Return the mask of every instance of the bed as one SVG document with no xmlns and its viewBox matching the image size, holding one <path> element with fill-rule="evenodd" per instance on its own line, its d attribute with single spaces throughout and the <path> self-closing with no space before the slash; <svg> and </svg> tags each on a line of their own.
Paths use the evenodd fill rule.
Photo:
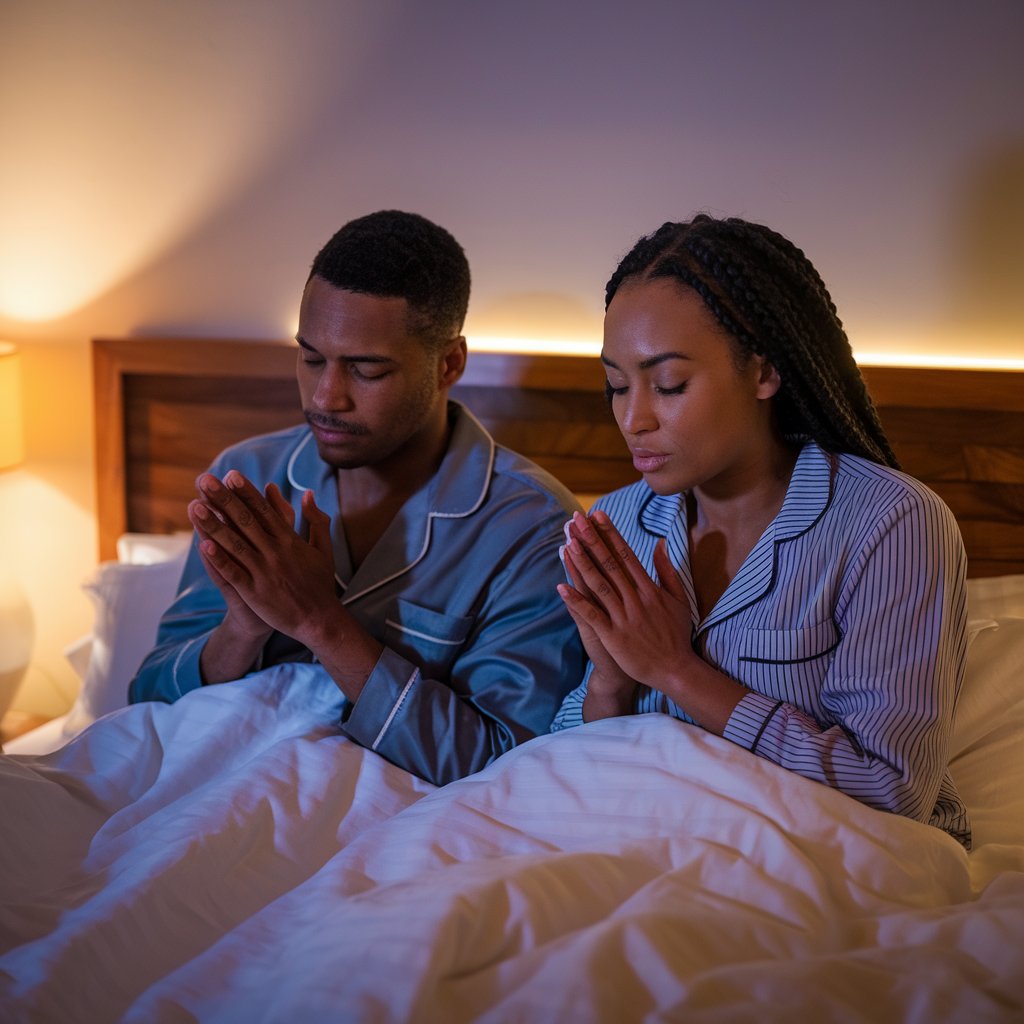
<svg viewBox="0 0 1024 1024">
<path fill-rule="evenodd" d="M 283 343 L 97 340 L 94 347 L 101 566 L 87 584 L 98 608 L 92 637 L 72 653 L 82 662 L 83 696 L 67 720 L 10 745 L 0 764 L 4 832 L 0 858 L 0 1017 L 6 1021 L 623 1021 L 646 1020 L 1011 1021 L 1024 1010 L 1024 373 L 868 368 L 869 385 L 904 466 L 939 492 L 958 516 L 970 559 L 970 660 L 954 736 L 951 770 L 972 812 L 975 843 L 971 853 L 937 829 L 869 808 L 665 716 L 636 716 L 537 738 L 462 781 L 437 789 L 347 741 L 332 727 L 339 701 L 309 665 L 278 666 L 238 682 L 194 692 L 176 704 L 122 708 L 124 685 L 177 581 L 185 507 L 196 474 L 227 442 L 297 421 L 293 347 Z M 458 394 L 497 435 L 559 475 L 584 500 L 634 478 L 600 392 L 601 370 L 594 359 L 474 353 Z"/>
</svg>

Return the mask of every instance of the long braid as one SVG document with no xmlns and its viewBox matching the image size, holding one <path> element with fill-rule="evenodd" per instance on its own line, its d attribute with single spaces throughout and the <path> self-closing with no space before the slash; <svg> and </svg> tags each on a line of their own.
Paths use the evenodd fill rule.
<svg viewBox="0 0 1024 1024">
<path fill-rule="evenodd" d="M 780 234 L 764 226 L 736 218 L 717 219 L 701 213 L 690 222 L 665 224 L 651 235 L 642 237 L 616 268 L 606 287 L 606 308 L 624 280 L 634 277 L 672 277 L 698 293 L 719 324 L 743 349 L 765 357 L 778 371 L 782 384 L 774 402 L 781 431 L 790 436 L 810 436 L 828 450 L 855 454 L 898 469 L 898 464 L 862 378 L 834 304 L 822 278 L 802 250 Z"/>
</svg>

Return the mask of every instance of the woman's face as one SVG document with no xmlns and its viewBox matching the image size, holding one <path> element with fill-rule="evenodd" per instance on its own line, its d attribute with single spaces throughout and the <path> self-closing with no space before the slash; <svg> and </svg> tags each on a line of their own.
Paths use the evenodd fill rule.
<svg viewBox="0 0 1024 1024">
<path fill-rule="evenodd" d="M 617 291 L 605 315 L 603 356 L 614 416 L 632 454 L 634 465 L 657 494 L 669 494 L 696 489 L 723 498 L 743 492 L 763 471 L 767 453 L 778 442 L 772 427 L 770 400 L 780 385 L 775 369 L 760 357 L 740 355 L 737 344 L 721 329 L 696 292 L 669 278 L 627 281 Z"/>
</svg>

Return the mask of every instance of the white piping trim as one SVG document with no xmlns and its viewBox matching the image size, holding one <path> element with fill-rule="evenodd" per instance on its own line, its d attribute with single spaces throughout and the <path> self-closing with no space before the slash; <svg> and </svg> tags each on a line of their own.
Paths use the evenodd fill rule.
<svg viewBox="0 0 1024 1024">
<path fill-rule="evenodd" d="M 381 729 L 370 748 L 374 752 L 382 740 L 393 719 L 401 706 L 408 692 L 420 674 L 420 669 L 416 668 L 412 675 L 407 682 L 391 710 Z"/>
<path fill-rule="evenodd" d="M 294 474 L 295 464 L 299 455 L 307 444 L 312 440 L 313 436 L 311 430 L 299 443 L 293 451 L 288 461 L 286 469 L 286 476 L 291 486 L 300 491 L 312 490 L 315 489 L 298 482 Z M 347 590 L 347 584 L 335 573 L 334 579 L 343 592 Z"/>
<path fill-rule="evenodd" d="M 439 644 L 454 646 L 460 646 L 463 641 L 443 639 L 402 625 L 387 618 L 385 624 L 404 633 Z"/>
<path fill-rule="evenodd" d="M 304 448 L 313 438 L 312 431 L 309 431 L 296 447 L 289 458 L 286 471 L 287 478 L 293 487 L 301 491 L 312 489 L 296 480 L 293 472 L 297 458 Z"/>
<path fill-rule="evenodd" d="M 189 640 L 182 646 L 174 660 L 172 667 L 172 679 L 176 688 L 180 689 L 178 678 L 179 669 L 183 658 L 188 650 L 198 642 L 208 640 L 213 631 L 211 630 L 206 633 Z M 202 685 L 202 680 L 200 675 L 200 681 Z"/>
<path fill-rule="evenodd" d="M 407 572 L 424 558 L 429 548 L 432 529 L 433 518 L 443 518 L 450 519 L 466 517 L 476 512 L 484 502 L 490 482 L 496 455 L 496 445 L 493 438 L 480 426 L 481 431 L 485 433 L 490 443 L 487 469 L 484 476 L 484 482 L 479 495 L 473 506 L 461 512 L 451 513 L 432 512 L 428 514 L 423 546 L 414 559 L 407 565 L 356 594 L 346 595 L 342 600 L 342 604 L 347 604 L 383 586 Z M 479 425 L 478 421 L 467 410 L 463 409 L 463 415 L 469 415 Z"/>
</svg>

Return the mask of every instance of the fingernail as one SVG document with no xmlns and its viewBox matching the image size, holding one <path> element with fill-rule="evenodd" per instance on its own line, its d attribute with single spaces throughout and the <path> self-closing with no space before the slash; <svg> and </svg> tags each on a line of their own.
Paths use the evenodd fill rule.
<svg viewBox="0 0 1024 1024">
<path fill-rule="evenodd" d="M 236 489 L 242 486 L 242 478 L 236 471 L 232 470 L 224 477 L 224 483 L 229 487 Z"/>
<path fill-rule="evenodd" d="M 209 511 L 206 506 L 199 502 L 194 502 L 192 506 L 192 513 L 202 520 L 209 518 Z"/>
</svg>

